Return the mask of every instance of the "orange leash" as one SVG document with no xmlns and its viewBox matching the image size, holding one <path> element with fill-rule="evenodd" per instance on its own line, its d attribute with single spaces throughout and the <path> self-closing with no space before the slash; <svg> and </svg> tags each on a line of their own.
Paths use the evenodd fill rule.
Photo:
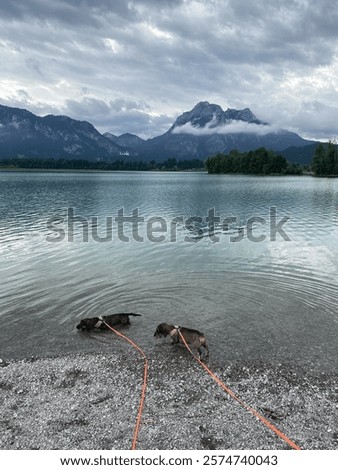
<svg viewBox="0 0 338 470">
<path fill-rule="evenodd" d="M 137 441 L 140 427 L 145 398 L 147 384 L 148 370 L 149 367 L 147 358 L 143 350 L 133 341 L 130 338 L 118 331 L 113 328 L 104 321 L 103 322 L 106 326 L 118 336 L 122 338 L 132 345 L 142 356 L 144 360 L 144 367 L 143 382 L 140 401 L 138 411 L 133 437 L 131 450 L 135 450 L 137 445 Z"/>
<path fill-rule="evenodd" d="M 271 430 L 287 443 L 291 447 L 296 450 L 301 450 L 301 448 L 297 445 L 269 421 L 254 409 L 241 400 L 235 393 L 231 390 L 209 369 L 207 365 L 202 362 L 192 351 L 188 345 L 183 335 L 178 328 L 179 335 L 188 351 L 191 353 L 194 358 L 207 372 L 216 382 L 220 387 L 224 390 L 242 406 L 251 413 L 257 418 L 261 421 Z"/>
</svg>

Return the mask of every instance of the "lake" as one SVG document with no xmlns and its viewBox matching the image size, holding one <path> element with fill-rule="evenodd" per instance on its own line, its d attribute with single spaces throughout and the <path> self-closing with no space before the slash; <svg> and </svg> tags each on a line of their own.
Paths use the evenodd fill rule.
<svg viewBox="0 0 338 470">
<path fill-rule="evenodd" d="M 210 347 L 211 357 L 222 363 L 235 360 L 250 359 L 297 365 L 316 371 L 337 369 L 338 195 L 338 179 L 303 177 L 266 177 L 196 173 L 124 172 L 4 172 L 0 174 L 0 357 L 6 359 L 38 355 L 46 356 L 77 351 L 90 351 L 110 347 L 119 348 L 119 340 L 106 334 L 95 335 L 96 341 L 77 332 L 75 326 L 81 317 L 122 312 L 139 312 L 143 317 L 133 319 L 128 334 L 147 350 L 162 347 L 152 338 L 157 324 L 164 321 L 205 331 Z"/>
</svg>

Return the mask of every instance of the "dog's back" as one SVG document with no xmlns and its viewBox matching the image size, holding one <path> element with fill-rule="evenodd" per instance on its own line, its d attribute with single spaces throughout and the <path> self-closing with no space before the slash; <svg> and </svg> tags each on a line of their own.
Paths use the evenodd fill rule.
<svg viewBox="0 0 338 470">
<path fill-rule="evenodd" d="M 103 318 L 103 319 L 109 326 L 113 326 L 121 324 L 122 325 L 130 325 L 130 321 L 129 316 L 141 316 L 140 314 L 130 313 L 120 313 L 118 314 L 113 314 L 101 317 Z"/>
<path fill-rule="evenodd" d="M 141 316 L 140 314 L 132 313 L 119 313 L 117 314 L 113 314 L 100 317 L 95 317 L 82 319 L 76 328 L 80 330 L 84 330 L 89 331 L 93 329 L 97 329 L 102 330 L 107 329 L 106 324 L 112 327 L 118 325 L 130 325 L 130 321 L 129 316 Z"/>
<path fill-rule="evenodd" d="M 207 347 L 206 342 L 205 334 L 197 330 L 184 327 L 179 327 L 179 330 L 186 341 L 186 342 L 191 344 L 195 347 L 198 348 L 201 346 Z M 179 336 L 179 340 L 182 344 L 184 342 L 183 341 L 180 335 Z"/>
<path fill-rule="evenodd" d="M 203 352 L 206 358 L 209 354 L 209 350 L 206 341 L 204 333 L 197 330 L 185 327 L 177 326 L 165 323 L 161 323 L 157 328 L 154 335 L 155 337 L 170 336 L 173 343 L 176 344 L 180 343 L 184 344 L 181 335 L 182 335 L 185 341 L 192 346 L 198 350 L 200 357 L 201 357 Z"/>
</svg>

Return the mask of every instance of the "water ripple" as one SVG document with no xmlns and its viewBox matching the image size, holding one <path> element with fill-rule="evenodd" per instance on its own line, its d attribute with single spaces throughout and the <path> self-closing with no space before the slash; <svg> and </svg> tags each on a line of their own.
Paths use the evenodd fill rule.
<svg viewBox="0 0 338 470">
<path fill-rule="evenodd" d="M 336 343 L 337 331 L 336 291 L 338 279 L 338 254 L 336 248 L 338 241 L 338 182 L 307 178 L 285 178 L 209 177 L 203 174 L 28 174 L 0 175 L 0 316 L 2 320 L 1 339 L 2 353 L 10 357 L 31 354 L 51 354 L 83 349 L 84 343 L 74 330 L 78 318 L 127 311 L 141 313 L 142 317 L 134 320 L 130 333 L 147 348 L 155 347 L 151 336 L 158 322 L 165 321 L 194 327 L 206 331 L 213 355 L 224 361 L 241 358 L 262 358 L 266 360 L 297 362 L 318 370 L 337 367 Z M 177 224 L 177 242 L 166 240 L 160 243 L 131 241 L 127 243 L 118 240 L 115 226 L 110 243 L 83 242 L 80 227 L 75 228 L 74 242 L 47 243 L 47 219 L 52 216 L 65 217 L 70 206 L 82 217 L 98 217 L 97 227 L 101 233 L 104 217 L 115 215 L 122 206 L 127 214 L 138 207 L 143 217 L 162 216 L 169 224 L 173 217 L 205 216 L 211 207 L 222 217 L 237 216 L 237 222 L 226 231 L 216 224 L 214 233 L 220 237 L 219 243 L 210 239 L 205 220 L 199 224 L 204 236 L 193 242 L 185 241 L 193 234 L 182 224 Z M 248 236 L 246 220 L 253 216 L 268 217 L 270 206 L 277 207 L 278 217 L 290 216 L 286 229 L 291 241 L 286 242 L 280 236 L 275 243 L 268 238 L 262 243 L 253 243 Z M 231 236 L 237 236 L 239 227 L 243 229 L 243 239 L 239 243 L 231 241 Z M 268 223 L 256 230 L 270 228 Z"/>
</svg>

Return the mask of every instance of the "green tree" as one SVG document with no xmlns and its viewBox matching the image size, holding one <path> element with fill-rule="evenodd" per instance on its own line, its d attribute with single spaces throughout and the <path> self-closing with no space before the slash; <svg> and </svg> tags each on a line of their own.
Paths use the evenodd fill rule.
<svg viewBox="0 0 338 470">
<path fill-rule="evenodd" d="M 330 141 L 329 143 L 325 145 L 321 143 L 316 148 L 315 153 L 312 160 L 311 167 L 313 172 L 317 175 L 338 175 L 338 156 L 337 145 Z"/>
<path fill-rule="evenodd" d="M 311 167 L 313 172 L 318 175 L 320 174 L 324 174 L 324 170 L 325 150 L 323 144 L 319 144 L 316 148 L 315 153 L 313 157 Z"/>
</svg>

